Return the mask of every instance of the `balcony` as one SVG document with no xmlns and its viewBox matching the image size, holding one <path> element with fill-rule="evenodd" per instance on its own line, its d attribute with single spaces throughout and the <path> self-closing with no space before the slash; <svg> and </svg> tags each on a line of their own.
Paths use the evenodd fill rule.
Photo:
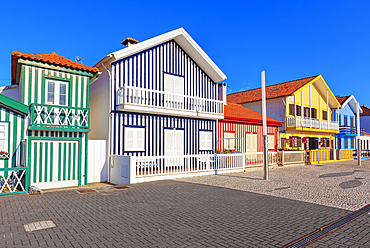
<svg viewBox="0 0 370 248">
<path fill-rule="evenodd" d="M 120 88 L 117 92 L 117 110 L 124 110 L 148 113 L 158 113 L 168 115 L 177 114 L 192 117 L 199 117 L 221 119 L 223 118 L 224 110 L 224 104 L 222 101 L 198 97 L 177 94 L 156 90 L 135 87 L 129 86 Z"/>
<path fill-rule="evenodd" d="M 357 127 L 351 126 L 339 126 L 339 129 L 340 135 L 347 135 L 356 136 L 357 134 Z M 360 134 L 363 135 L 364 133 L 364 128 L 361 128 L 360 126 Z"/>
<path fill-rule="evenodd" d="M 301 117 L 287 117 L 286 126 L 289 128 L 293 127 L 294 128 L 306 128 L 317 129 L 328 130 L 339 131 L 339 126 L 338 122 L 329 121 L 317 119 L 313 119 Z"/>
<path fill-rule="evenodd" d="M 49 130 L 60 131 L 89 132 L 89 108 L 76 108 L 72 107 L 55 105 L 39 104 L 30 104 L 30 123 L 29 130 Z"/>
</svg>

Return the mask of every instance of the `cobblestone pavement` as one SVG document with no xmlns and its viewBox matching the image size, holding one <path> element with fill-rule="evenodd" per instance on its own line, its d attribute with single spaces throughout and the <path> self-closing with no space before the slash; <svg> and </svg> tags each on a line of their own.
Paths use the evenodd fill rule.
<svg viewBox="0 0 370 248">
<path fill-rule="evenodd" d="M 352 212 L 347 210 L 283 198 L 254 193 L 227 188 L 176 181 L 162 181 L 132 185 L 130 189 L 116 190 L 111 187 L 99 188 L 97 192 L 80 194 L 75 190 L 49 192 L 39 195 L 17 195 L 0 197 L 0 247 L 145 247 L 279 247 L 340 218 Z M 23 225 L 34 222 L 53 220 L 56 227 L 29 232 L 25 231 Z M 369 220 L 361 218 L 357 223 Z M 323 243 L 332 241 L 322 239 Z"/>
<path fill-rule="evenodd" d="M 225 174 L 209 176 L 178 179 L 178 181 L 189 182 L 217 186 L 275 196 L 340 208 L 354 211 L 370 203 L 370 159 L 362 160 L 362 166 L 358 166 L 356 161 L 351 161 L 330 163 L 326 163 L 315 165 L 306 165 L 286 167 L 280 167 L 276 166 L 269 170 L 270 181 L 263 180 L 263 169 L 256 169 L 240 173 Z"/>
</svg>

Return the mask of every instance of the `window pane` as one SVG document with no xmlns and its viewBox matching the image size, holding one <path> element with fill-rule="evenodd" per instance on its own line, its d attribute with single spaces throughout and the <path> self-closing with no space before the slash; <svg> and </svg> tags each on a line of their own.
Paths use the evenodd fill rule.
<svg viewBox="0 0 370 248">
<path fill-rule="evenodd" d="M 55 89 L 54 88 L 54 82 L 48 82 L 48 92 L 54 93 Z"/>
<path fill-rule="evenodd" d="M 1 132 L 5 132 L 5 125 L 0 125 L 0 132 L 3 131 Z"/>
<path fill-rule="evenodd" d="M 5 138 L 5 132 L 0 132 L 0 138 Z"/>
<path fill-rule="evenodd" d="M 54 94 L 52 93 L 48 93 L 48 97 L 47 102 L 49 104 L 54 104 Z"/>
<path fill-rule="evenodd" d="M 59 104 L 62 105 L 66 105 L 66 95 L 60 95 Z"/>
<path fill-rule="evenodd" d="M 66 85 L 64 84 L 60 84 L 60 94 L 66 94 Z"/>
</svg>

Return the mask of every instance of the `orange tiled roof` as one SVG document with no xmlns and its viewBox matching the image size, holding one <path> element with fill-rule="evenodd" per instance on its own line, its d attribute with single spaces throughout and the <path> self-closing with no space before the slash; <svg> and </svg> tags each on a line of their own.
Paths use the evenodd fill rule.
<svg viewBox="0 0 370 248">
<path fill-rule="evenodd" d="M 37 61 L 43 62 L 55 65 L 59 65 L 64 66 L 70 68 L 81 70 L 94 73 L 99 71 L 99 69 L 95 67 L 85 66 L 87 65 L 80 64 L 64 57 L 59 55 L 55 52 L 42 54 L 29 54 L 16 51 L 14 51 L 10 54 L 12 54 L 12 67 L 11 71 L 12 75 L 12 84 L 15 84 L 17 69 L 17 66 L 18 58 L 22 58 Z"/>
<path fill-rule="evenodd" d="M 340 104 L 342 105 L 350 96 L 336 96 L 337 99 Z"/>
<path fill-rule="evenodd" d="M 125 45 L 130 42 L 134 44 L 137 44 L 138 42 L 139 41 L 130 37 L 128 37 L 123 41 L 122 40 L 121 44 Z"/>
<path fill-rule="evenodd" d="M 370 108 L 369 108 L 365 106 L 361 106 L 361 108 L 363 112 L 359 114 L 361 115 L 359 116 L 370 116 Z"/>
<path fill-rule="evenodd" d="M 296 91 L 320 75 L 316 75 L 314 76 L 304 78 L 272 85 L 266 87 L 266 99 L 271 99 L 286 96 L 292 95 Z M 252 89 L 240 92 L 234 93 L 227 95 L 227 101 L 232 103 L 236 103 L 238 104 L 250 102 L 259 101 L 262 99 L 262 95 L 261 88 Z"/>
<path fill-rule="evenodd" d="M 242 118 L 248 120 L 253 120 L 262 121 L 263 119 L 262 114 L 247 108 L 239 104 L 227 103 L 228 104 L 224 106 L 224 114 L 225 118 L 229 117 L 238 118 Z M 283 123 L 267 116 L 267 122 L 275 122 L 275 123 L 283 125 Z"/>
</svg>

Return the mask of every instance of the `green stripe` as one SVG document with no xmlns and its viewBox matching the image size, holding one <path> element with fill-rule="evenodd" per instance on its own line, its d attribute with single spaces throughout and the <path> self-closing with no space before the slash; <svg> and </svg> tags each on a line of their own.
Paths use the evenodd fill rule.
<svg viewBox="0 0 370 248">
<path fill-rule="evenodd" d="M 8 128 L 8 132 L 9 136 L 7 137 L 11 136 L 10 130 L 10 126 L 12 123 L 11 124 L 9 120 L 10 118 L 10 111 L 7 109 L 5 109 L 5 122 L 8 122 L 9 124 Z M 9 160 L 4 160 L 4 168 L 9 168 Z M 5 172 L 5 177 L 8 177 L 8 172 Z M 8 152 L 10 152 L 10 148 L 8 145 Z M 9 146 L 9 141 L 8 144 Z M 13 154 L 8 154 L 11 155 Z"/>
<path fill-rule="evenodd" d="M 62 144 L 60 143 L 59 142 L 59 147 L 58 162 L 58 181 L 62 180 L 61 179 L 61 165 L 62 167 L 61 162 L 61 155 L 62 157 L 61 152 L 62 154 L 61 149 Z"/>
<path fill-rule="evenodd" d="M 66 180 L 66 168 L 67 156 L 66 158 L 67 145 L 66 143 L 62 144 L 64 145 L 64 151 L 63 158 L 64 156 L 63 167 L 63 180 Z"/>
<path fill-rule="evenodd" d="M 78 185 L 81 185 L 82 179 L 82 175 L 81 171 L 82 167 L 82 160 L 81 156 L 82 150 L 82 140 L 79 140 L 78 145 Z"/>
<path fill-rule="evenodd" d="M 68 180 L 71 180 L 71 174 L 70 176 L 71 172 L 71 165 L 72 167 L 71 162 L 71 157 L 73 157 L 72 154 L 71 148 L 72 144 L 70 142 L 68 145 L 69 152 L 68 161 L 68 166 L 67 164 L 68 168 Z"/>
<path fill-rule="evenodd" d="M 73 143 L 73 152 L 74 150 L 73 155 L 72 163 L 73 175 L 73 180 L 77 179 L 76 178 L 75 173 L 76 175 L 76 155 L 78 151 L 76 149 L 76 143 Z"/>
<path fill-rule="evenodd" d="M 53 181 L 53 142 L 51 142 L 50 145 L 50 181 Z"/>
<path fill-rule="evenodd" d="M 27 82 L 29 86 L 29 94 L 31 95 L 31 92 L 36 90 L 34 89 L 36 88 L 32 88 L 32 67 L 29 67 L 29 82 Z M 29 105 L 35 101 L 31 99 L 31 96 L 30 97 L 28 100 L 27 106 L 28 105 Z M 37 99 L 36 96 L 36 91 L 34 95 L 35 97 L 35 99 Z"/>
<path fill-rule="evenodd" d="M 17 143 L 18 135 L 17 129 L 18 117 L 19 116 L 14 113 L 12 113 L 13 117 L 13 124 L 12 122 L 13 129 L 13 133 L 11 134 L 13 137 L 13 145 L 12 149 L 13 153 L 12 158 L 12 166 L 10 167 L 16 167 L 16 161 L 17 155 L 16 157 L 17 152 L 16 150 L 19 144 Z"/>
<path fill-rule="evenodd" d="M 85 176 L 85 180 L 84 184 L 86 185 L 87 184 L 88 166 L 88 135 L 86 132 L 85 137 L 85 170 L 84 174 Z"/>
<path fill-rule="evenodd" d="M 25 69 L 23 65 L 22 68 L 22 72 L 21 77 L 22 77 L 21 81 L 22 80 L 20 84 L 22 85 L 20 85 L 21 89 L 21 102 L 27 105 L 29 105 L 24 102 L 26 100 L 24 99 L 25 93 L 25 85 L 24 87 L 25 79 Z"/>
<path fill-rule="evenodd" d="M 34 159 L 33 164 L 34 162 L 33 169 L 34 173 L 33 174 L 33 182 L 36 183 L 36 179 L 37 165 L 37 144 L 35 141 L 34 146 Z"/>
<path fill-rule="evenodd" d="M 40 142 L 40 148 L 39 155 L 40 153 L 39 159 L 40 157 L 39 162 L 39 182 L 42 182 L 43 181 L 42 168 L 42 161 L 45 161 L 43 155 L 43 146 L 44 142 Z"/>
<path fill-rule="evenodd" d="M 33 89 L 35 92 L 35 98 L 34 102 L 36 103 L 39 101 L 37 101 L 41 96 L 38 95 L 38 84 L 39 86 L 38 79 L 38 70 L 39 69 L 35 68 L 35 76 L 34 74 L 35 80 L 35 88 Z"/>
<path fill-rule="evenodd" d="M 44 178 L 44 182 L 45 182 L 49 181 L 47 179 L 48 165 L 51 164 L 49 159 L 48 158 L 48 146 L 49 142 L 45 142 L 45 165 Z"/>
</svg>

